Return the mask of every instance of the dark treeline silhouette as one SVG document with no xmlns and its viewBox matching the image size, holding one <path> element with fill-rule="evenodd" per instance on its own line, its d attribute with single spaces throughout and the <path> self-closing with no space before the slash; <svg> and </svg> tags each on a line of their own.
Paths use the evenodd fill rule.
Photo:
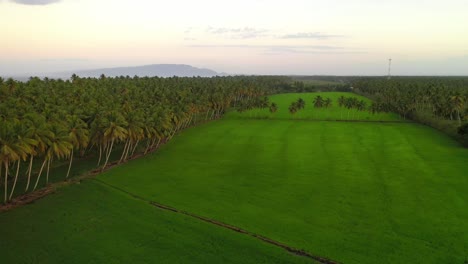
<svg viewBox="0 0 468 264">
<path fill-rule="evenodd" d="M 83 78 L 73 75 L 70 80 L 30 78 L 28 82 L 17 82 L 12 79 L 4 80 L 0 78 L 0 181 L 4 188 L 4 197 L 5 203 L 12 198 L 19 178 L 24 176 L 25 186 L 24 192 L 36 189 L 41 180 L 48 182 L 51 163 L 58 160 L 69 160 L 68 171 L 64 178 L 69 176 L 75 155 L 82 157 L 92 152 L 97 156 L 97 166 L 103 168 L 108 165 L 111 154 L 119 149 L 120 162 L 125 161 L 138 150 L 145 153 L 157 147 L 160 143 L 171 139 L 178 131 L 192 125 L 222 116 L 228 107 L 245 105 L 248 101 L 264 107 L 269 107 L 268 100 L 263 96 L 280 91 L 290 80 L 283 77 L 267 77 L 241 76 L 237 77 L 193 78 L 124 77 L 110 78 L 103 75 L 99 78 Z M 20 170 L 24 162 L 24 169 Z"/>
<path fill-rule="evenodd" d="M 408 118 L 421 123 L 429 125 L 459 139 L 463 144 L 468 145 L 468 138 L 466 134 L 458 133 L 460 127 L 468 121 L 468 77 L 397 77 L 389 80 L 385 78 L 361 78 L 353 81 L 354 92 L 369 97 L 374 101 L 373 108 L 379 111 L 395 112 L 399 114 L 404 118 Z"/>
</svg>

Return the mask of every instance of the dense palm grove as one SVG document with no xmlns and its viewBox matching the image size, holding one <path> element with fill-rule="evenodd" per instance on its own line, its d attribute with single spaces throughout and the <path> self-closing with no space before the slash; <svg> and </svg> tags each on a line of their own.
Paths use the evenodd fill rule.
<svg viewBox="0 0 468 264">
<path fill-rule="evenodd" d="M 464 77 L 397 77 L 389 80 L 382 78 L 360 78 L 353 81 L 354 91 L 370 98 L 374 100 L 373 109 L 379 111 L 397 112 L 404 118 L 408 118 L 426 124 L 443 131 L 448 134 L 460 139 L 463 143 L 468 144 L 468 135 L 464 132 L 464 128 L 468 120 L 468 78 Z"/>
<path fill-rule="evenodd" d="M 0 79 L 0 177 L 4 190 L 4 202 L 13 198 L 19 177 L 26 182 L 24 192 L 36 189 L 40 181 L 48 182 L 51 163 L 58 160 L 68 160 L 68 173 L 62 177 L 67 178 L 73 165 L 73 160 L 77 155 L 82 157 L 92 153 L 97 157 L 97 166 L 103 168 L 108 165 L 111 154 L 119 149 L 120 162 L 125 161 L 138 150 L 145 153 L 173 137 L 175 133 L 189 126 L 220 117 L 229 106 L 252 104 L 258 103 L 257 97 L 272 93 L 285 86 L 287 80 L 281 77 L 230 77 L 208 78 L 148 78 L 128 77 L 108 78 L 104 76 L 100 78 L 80 78 L 75 75 L 69 80 L 57 80 L 32 78 L 27 82 L 17 82 L 11 79 L 6 80 Z"/>
</svg>

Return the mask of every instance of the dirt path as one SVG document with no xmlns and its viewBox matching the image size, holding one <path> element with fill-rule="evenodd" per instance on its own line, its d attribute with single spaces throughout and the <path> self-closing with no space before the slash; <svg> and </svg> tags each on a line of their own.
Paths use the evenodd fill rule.
<svg viewBox="0 0 468 264">
<path fill-rule="evenodd" d="M 94 180 L 106 186 L 119 191 L 128 195 L 134 198 L 148 203 L 157 208 L 167 211 L 169 211 L 187 216 L 197 219 L 201 221 L 215 225 L 243 234 L 253 237 L 261 241 L 281 248 L 293 254 L 300 256 L 309 258 L 314 260 L 320 263 L 329 264 L 338 264 L 339 262 L 315 255 L 312 254 L 302 249 L 298 249 L 275 240 L 269 238 L 246 230 L 238 227 L 221 222 L 216 220 L 201 216 L 185 211 L 181 210 L 165 205 L 152 201 L 146 199 L 140 196 L 110 184 L 102 181 L 96 178 L 92 180 Z"/>
</svg>

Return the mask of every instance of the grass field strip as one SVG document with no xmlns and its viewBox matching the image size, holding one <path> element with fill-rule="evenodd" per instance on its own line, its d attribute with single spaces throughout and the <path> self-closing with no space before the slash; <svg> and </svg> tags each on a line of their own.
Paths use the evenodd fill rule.
<svg viewBox="0 0 468 264">
<path fill-rule="evenodd" d="M 249 231 L 212 219 L 201 216 L 185 211 L 181 210 L 149 200 L 147 200 L 140 196 L 113 185 L 107 183 L 100 180 L 96 178 L 91 179 L 98 182 L 101 184 L 126 194 L 134 198 L 148 203 L 160 209 L 188 216 L 199 220 L 208 223 L 243 234 L 253 237 L 261 241 L 281 248 L 293 254 L 300 256 L 309 258 L 314 260 L 320 263 L 329 264 L 339 264 L 339 262 L 335 261 L 308 253 L 304 250 L 295 248 L 274 240 L 258 234 L 253 233 Z"/>
<path fill-rule="evenodd" d="M 419 124 L 414 122 L 405 120 L 407 121 L 401 120 L 403 121 L 395 120 L 356 120 L 326 119 L 302 118 L 300 117 L 287 118 L 265 117 L 232 117 L 229 119 L 243 120 L 247 119 L 252 120 L 281 120 L 300 121 L 321 122 L 332 122 L 353 123 L 390 123 L 397 124 L 401 123 L 406 124 L 412 123 L 410 124 Z"/>
</svg>

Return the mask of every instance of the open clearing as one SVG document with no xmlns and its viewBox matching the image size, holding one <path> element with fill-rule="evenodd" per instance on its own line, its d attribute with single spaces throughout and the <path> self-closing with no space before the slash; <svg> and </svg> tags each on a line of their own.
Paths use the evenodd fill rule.
<svg viewBox="0 0 468 264">
<path fill-rule="evenodd" d="M 345 263 L 463 263 L 468 257 L 468 151 L 446 136 L 430 128 L 412 123 L 340 122 L 302 120 L 288 120 L 287 105 L 299 97 L 306 99 L 306 108 L 295 115 L 313 119 L 328 115 L 332 121 L 342 113 L 338 107 L 325 110 L 313 109 L 311 100 L 318 94 L 289 94 L 272 96 L 271 101 L 279 103 L 278 120 L 259 120 L 246 118 L 256 113 L 229 113 L 227 118 L 186 130 L 154 154 L 130 162 L 84 183 L 67 187 L 31 205 L 0 214 L 1 235 L 0 250 L 6 263 L 112 262 L 223 263 L 285 263 L 310 261 L 249 237 L 178 214 L 162 211 L 98 181 L 105 183 L 153 201 L 236 226 L 326 258 Z M 390 121 L 400 120 L 395 114 L 383 114 L 380 118 Z M 322 94 L 332 98 L 335 106 L 337 93 Z"/>
</svg>

